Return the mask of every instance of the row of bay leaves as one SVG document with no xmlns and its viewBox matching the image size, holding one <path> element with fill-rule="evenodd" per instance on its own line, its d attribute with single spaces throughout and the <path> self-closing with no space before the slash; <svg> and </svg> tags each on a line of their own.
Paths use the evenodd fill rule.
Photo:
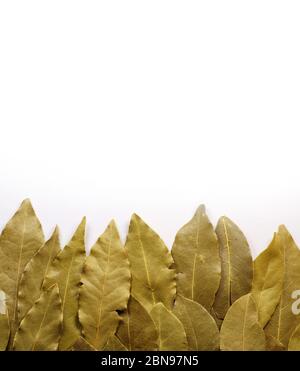
<svg viewBox="0 0 300 371">
<path fill-rule="evenodd" d="M 4 228 L 0 236 L 0 350 L 162 350 L 300 350 L 300 315 L 294 314 L 291 307 L 296 303 L 294 293 L 300 290 L 300 251 L 285 227 L 280 226 L 269 246 L 253 262 L 247 240 L 241 230 L 227 217 L 220 218 L 215 229 L 207 217 L 204 206 L 200 206 L 191 220 L 178 231 L 170 252 L 160 237 L 135 213 L 131 219 L 125 245 L 123 247 L 115 222 L 111 222 L 96 242 L 87 257 L 85 250 L 85 217 L 81 222 L 68 244 L 61 251 L 58 227 L 53 233 L 49 240 L 45 241 L 41 225 L 29 200 L 25 200 Z"/>
</svg>

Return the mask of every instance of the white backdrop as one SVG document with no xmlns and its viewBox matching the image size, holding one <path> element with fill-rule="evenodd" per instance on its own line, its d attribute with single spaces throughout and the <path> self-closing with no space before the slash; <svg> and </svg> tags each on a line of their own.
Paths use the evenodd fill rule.
<svg viewBox="0 0 300 371">
<path fill-rule="evenodd" d="M 88 247 L 97 238 L 111 218 L 116 218 L 124 238 L 131 213 L 136 212 L 148 222 L 171 247 L 177 229 L 188 220 L 201 202 L 206 204 L 208 213 L 214 223 L 224 213 L 238 223 L 248 237 L 254 255 L 266 247 L 278 225 L 284 222 L 300 244 L 299 108 L 300 90 L 300 1 L 175 1 L 113 1 L 40 1 L 12 1 L 0 1 L 0 226 L 4 225 L 24 197 L 30 197 L 49 237 L 55 223 L 61 227 L 63 244 L 68 240 L 83 215 L 88 217 Z"/>
</svg>

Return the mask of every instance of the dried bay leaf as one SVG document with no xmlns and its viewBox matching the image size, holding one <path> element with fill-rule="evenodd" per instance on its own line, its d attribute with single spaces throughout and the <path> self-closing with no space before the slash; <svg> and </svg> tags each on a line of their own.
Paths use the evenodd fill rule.
<svg viewBox="0 0 300 371">
<path fill-rule="evenodd" d="M 38 251 L 29 262 L 26 266 L 22 275 L 19 286 L 18 303 L 18 317 L 20 322 L 23 319 L 28 311 L 34 304 L 40 295 L 44 281 L 52 262 L 59 252 L 60 251 L 59 232 L 57 227 L 56 227 L 51 237 Z"/>
<path fill-rule="evenodd" d="M 219 251 L 218 240 L 212 225 L 209 220 L 206 214 L 204 205 L 201 205 L 197 210 L 193 218 L 185 225 L 180 229 L 176 236 L 172 249 L 172 253 L 178 275 L 177 280 L 177 290 L 180 295 L 197 302 L 205 307 L 209 312 L 214 302 L 216 293 L 219 287 L 221 272 L 221 265 Z"/>
<path fill-rule="evenodd" d="M 132 277 L 132 286 L 131 293 L 149 312 L 155 304 L 161 302 L 168 308 L 172 308 L 176 291 L 176 285 L 175 272 L 171 267 L 173 260 L 169 251 L 161 239 L 140 217 L 134 214 L 131 219 L 125 247 L 128 255 Z"/>
<path fill-rule="evenodd" d="M 132 296 L 131 296 L 129 300 L 127 311 L 122 315 L 122 321 L 119 326 L 116 334 L 121 343 L 124 347 L 130 351 L 136 351 L 143 350 L 152 351 L 158 349 L 158 333 L 154 322 L 152 318 L 144 307 Z"/>
<path fill-rule="evenodd" d="M 117 337 L 117 336 L 114 335 L 110 337 L 106 345 L 103 350 L 106 351 L 128 351 L 128 350 L 120 341 Z"/>
<path fill-rule="evenodd" d="M 284 274 L 281 298 L 276 308 L 274 313 L 265 328 L 266 336 L 272 336 L 286 348 L 288 347 L 288 343 L 291 335 L 300 322 L 300 316 L 293 313 L 292 309 L 293 301 L 292 294 L 295 290 L 299 290 L 300 284 L 300 251 L 298 247 L 295 243 L 292 237 L 285 226 L 281 225 L 278 230 L 277 234 L 278 242 L 281 246 L 283 254 Z"/>
<path fill-rule="evenodd" d="M 5 226 L 0 236 L 0 281 L 2 290 L 6 293 L 7 298 L 6 302 L 11 331 L 11 342 L 18 327 L 18 311 L 17 313 L 19 284 L 24 269 L 27 264 L 34 255 L 44 243 L 44 237 L 41 225 L 31 205 L 30 200 L 27 199 L 22 202 L 21 206 Z"/>
<path fill-rule="evenodd" d="M 92 346 L 87 340 L 82 337 L 80 337 L 75 343 L 72 347 L 71 350 L 74 351 L 96 351 L 97 349 Z"/>
<path fill-rule="evenodd" d="M 180 295 L 178 295 L 174 307 L 173 312 L 183 325 L 184 327 L 187 338 L 189 351 L 190 350 L 209 351 L 218 350 L 220 341 L 219 338 L 219 330 L 213 318 L 202 305 Z"/>
<path fill-rule="evenodd" d="M 118 231 L 114 221 L 112 221 L 93 247 L 85 262 L 81 278 L 82 285 L 80 289 L 79 304 L 79 319 L 82 326 L 82 331 L 85 339 L 95 348 L 99 350 L 103 348 L 111 336 L 115 333 L 119 323 L 120 317 L 117 311 L 124 311 L 126 308 L 130 293 L 130 274 L 129 263 L 120 239 Z"/>
<path fill-rule="evenodd" d="M 223 319 L 218 318 L 212 307 L 210 312 L 209 312 L 212 317 L 214 320 L 219 330 L 221 328 L 223 321 Z"/>
<path fill-rule="evenodd" d="M 263 328 L 267 324 L 275 310 L 280 300 L 282 290 L 284 273 L 284 257 L 280 242 L 275 233 L 273 239 L 267 249 L 262 252 L 254 261 L 254 273 L 252 289 L 252 295 L 256 303 L 258 311 L 260 324 Z"/>
<path fill-rule="evenodd" d="M 80 337 L 80 332 L 78 316 L 78 302 L 80 279 L 85 257 L 85 243 L 84 243 L 86 219 L 84 217 L 82 221 L 75 232 L 70 242 L 65 247 L 56 257 L 53 261 L 50 267 L 44 283 L 44 288 L 48 288 L 54 284 L 57 283 L 62 300 L 63 324 L 63 330 L 59 345 L 59 350 L 69 350 Z"/>
<path fill-rule="evenodd" d="M 34 350 L 41 351 L 55 351 L 58 347 L 62 325 L 62 305 L 57 284 L 55 284 L 47 290 L 42 292 L 40 297 L 29 311 L 21 322 L 15 337 L 13 345 L 13 350 L 34 351 Z"/>
<path fill-rule="evenodd" d="M 255 302 L 250 293 L 235 301 L 233 305 L 228 310 L 222 325 L 220 333 L 220 344 L 221 350 L 234 351 L 258 351 L 265 350 L 266 346 L 266 341 L 263 329 L 258 321 L 258 314 Z"/>
<path fill-rule="evenodd" d="M 150 313 L 150 314 L 153 319 L 158 331 L 158 343 L 160 351 L 183 351 L 188 350 L 188 343 L 184 327 L 178 318 L 161 303 L 157 303 L 153 308 Z"/>
<path fill-rule="evenodd" d="M 288 350 L 291 351 L 300 351 L 300 325 L 298 325 L 293 332 L 289 340 L 288 346 Z"/>
<path fill-rule="evenodd" d="M 229 307 L 240 297 L 250 292 L 253 275 L 253 264 L 250 249 L 247 241 L 244 235 L 237 225 L 228 218 L 223 216 L 219 220 L 216 228 L 216 232 L 219 242 L 221 261 L 221 275 L 220 286 L 217 292 L 213 307 L 215 314 L 219 318 L 223 320 Z"/>
<path fill-rule="evenodd" d="M 284 351 L 285 349 L 285 348 L 282 343 L 280 343 L 277 339 L 272 336 L 266 336 L 266 350 L 269 351 Z"/>
<path fill-rule="evenodd" d="M 0 291 L 0 351 L 2 351 L 6 350 L 8 344 L 10 332 L 8 315 L 6 303 L 6 297 L 5 293 L 1 290 Z"/>
<path fill-rule="evenodd" d="M 1 313 L 0 311 L 0 351 L 5 351 L 7 347 L 9 339 L 10 332 L 8 316 L 7 313 Z"/>
</svg>

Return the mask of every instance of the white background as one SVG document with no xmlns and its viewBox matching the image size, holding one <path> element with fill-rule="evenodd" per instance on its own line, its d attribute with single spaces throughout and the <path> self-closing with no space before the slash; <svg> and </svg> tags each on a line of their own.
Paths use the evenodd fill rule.
<svg viewBox="0 0 300 371">
<path fill-rule="evenodd" d="M 84 214 L 88 219 L 88 247 L 97 238 L 111 218 L 116 218 L 124 239 L 131 212 L 137 212 L 155 229 L 170 247 L 177 229 L 190 218 L 200 203 L 206 203 L 208 213 L 214 223 L 222 213 L 232 218 L 245 231 L 255 255 L 266 247 L 279 223 L 285 223 L 300 244 L 300 142 L 299 138 L 300 58 L 300 1 L 174 1 L 112 1 L 27 1 L 0 1 L 0 225 L 4 226 L 23 198 L 30 197 L 49 237 L 55 223 L 61 227 L 63 244 L 67 241 Z"/>
</svg>

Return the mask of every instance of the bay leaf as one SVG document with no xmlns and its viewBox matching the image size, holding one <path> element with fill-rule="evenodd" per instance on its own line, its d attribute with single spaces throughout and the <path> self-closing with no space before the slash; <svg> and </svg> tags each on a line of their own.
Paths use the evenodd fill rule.
<svg viewBox="0 0 300 371">
<path fill-rule="evenodd" d="M 266 350 L 269 351 L 284 351 L 285 349 L 285 348 L 282 343 L 280 343 L 277 339 L 272 336 L 266 336 Z"/>
<path fill-rule="evenodd" d="M 221 276 L 220 285 L 216 295 L 213 307 L 215 314 L 219 318 L 223 320 L 229 307 L 240 297 L 250 292 L 253 275 L 253 263 L 249 246 L 247 241 L 243 233 L 236 224 L 227 217 L 222 216 L 217 223 L 216 232 L 219 242 L 221 262 Z"/>
<path fill-rule="evenodd" d="M 122 311 L 126 309 L 128 300 L 130 295 L 130 272 L 128 259 L 123 248 L 115 222 L 113 220 L 104 232 L 100 237 L 92 248 L 90 254 L 86 259 L 81 277 L 82 285 L 80 289 L 79 304 L 79 319 L 82 326 L 82 331 L 85 339 L 96 349 L 101 350 L 107 342 L 109 337 L 115 333 L 119 323 L 120 317 L 117 311 Z"/>
<path fill-rule="evenodd" d="M 259 317 L 259 321 L 262 327 L 265 327 L 275 310 L 280 300 L 282 290 L 284 274 L 284 257 L 280 241 L 274 233 L 273 238 L 267 249 L 266 249 L 254 260 L 254 273 L 252 289 L 252 295 L 257 305 Z"/>
<path fill-rule="evenodd" d="M 24 269 L 27 264 L 34 255 L 44 243 L 44 237 L 41 225 L 33 209 L 29 199 L 27 199 L 22 202 L 21 206 L 5 226 L 0 236 L 0 281 L 2 290 L 6 293 L 7 298 L 6 302 L 11 331 L 11 343 L 13 339 L 19 323 L 17 310 L 18 304 L 18 293 L 20 280 Z"/>
<path fill-rule="evenodd" d="M 42 292 L 40 298 L 36 301 L 34 305 L 27 313 L 22 321 L 14 339 L 13 348 L 15 350 L 30 351 L 53 351 L 57 350 L 59 342 L 62 326 L 62 305 L 59 293 L 58 285 L 54 285 L 47 290 Z"/>
<path fill-rule="evenodd" d="M 169 310 L 161 303 L 157 303 L 153 308 L 150 313 L 151 316 L 157 328 L 158 332 L 158 343 L 160 351 L 183 351 L 188 350 L 188 343 L 184 327 L 180 320 Z"/>
<path fill-rule="evenodd" d="M 158 349 L 158 335 L 155 324 L 152 318 L 144 307 L 132 295 L 129 300 L 128 307 L 126 312 L 122 314 L 122 321 L 119 326 L 116 334 L 121 343 L 124 347 L 130 351 L 136 351 L 143 350 L 152 351 Z"/>
<path fill-rule="evenodd" d="M 9 339 L 10 332 L 8 315 L 6 303 L 6 295 L 1 289 L 0 291 L 0 351 L 5 351 L 7 347 Z"/>
<path fill-rule="evenodd" d="M 220 333 L 220 344 L 221 350 L 232 351 L 261 351 L 266 349 L 266 341 L 264 332 L 258 320 L 258 314 L 255 302 L 250 293 L 236 300 L 228 310 L 222 325 Z"/>
<path fill-rule="evenodd" d="M 96 351 L 96 348 L 93 347 L 92 344 L 88 343 L 88 341 L 82 337 L 80 337 L 75 343 L 72 347 L 71 350 L 74 351 Z"/>
<path fill-rule="evenodd" d="M 59 252 L 60 251 L 59 232 L 57 227 L 56 227 L 50 239 L 44 244 L 27 264 L 22 275 L 19 286 L 18 303 L 18 318 L 20 322 L 23 319 L 28 311 L 34 304 L 40 295 L 44 281 L 52 262 Z"/>
<path fill-rule="evenodd" d="M 85 228 L 86 220 L 84 217 L 74 234 L 71 240 L 57 256 L 53 261 L 50 267 L 44 283 L 43 287 L 47 289 L 54 284 L 57 283 L 62 300 L 63 324 L 63 330 L 59 345 L 59 350 L 69 350 L 80 337 L 80 330 L 78 316 L 78 302 L 80 279 L 85 257 L 85 245 L 84 241 L 85 235 Z"/>
<path fill-rule="evenodd" d="M 178 294 L 173 311 L 173 312 L 183 325 L 185 330 L 189 350 L 208 351 L 218 350 L 220 341 L 219 336 L 219 330 L 213 318 L 202 305 Z"/>
<path fill-rule="evenodd" d="M 294 330 L 289 340 L 288 346 L 288 350 L 291 351 L 300 351 L 300 325 L 298 325 Z"/>
<path fill-rule="evenodd" d="M 132 287 L 131 291 L 134 296 L 149 312 L 156 303 L 161 302 L 168 308 L 172 308 L 175 297 L 176 287 L 175 271 L 171 267 L 173 260 L 169 251 L 159 236 L 138 216 L 134 214 L 131 219 L 125 247 L 128 255 L 132 277 Z"/>
<path fill-rule="evenodd" d="M 115 334 L 108 339 L 108 341 L 103 350 L 106 351 L 128 351 L 128 350 L 120 341 Z"/>
<path fill-rule="evenodd" d="M 216 293 L 219 287 L 221 275 L 221 265 L 219 253 L 218 239 L 212 225 L 209 220 L 205 212 L 205 206 L 201 205 L 197 210 L 193 218 L 185 225 L 180 229 L 176 236 L 172 249 L 172 253 L 177 274 L 177 290 L 180 295 L 197 302 L 205 307 L 209 312 L 214 302 Z"/>
<path fill-rule="evenodd" d="M 212 307 L 210 312 L 209 312 L 212 317 L 216 323 L 216 324 L 219 330 L 221 328 L 223 321 L 223 319 L 218 318 L 215 312 L 214 311 L 213 307 Z"/>
<path fill-rule="evenodd" d="M 286 348 L 287 348 L 290 337 L 294 330 L 300 323 L 300 316 L 293 313 L 292 308 L 294 300 L 292 296 L 293 292 L 300 289 L 300 251 L 289 232 L 288 231 L 285 226 L 281 225 L 278 230 L 277 234 L 278 242 L 281 246 L 283 253 L 284 274 L 281 298 L 270 320 L 266 326 L 265 331 L 267 336 L 272 336 Z"/>
</svg>

